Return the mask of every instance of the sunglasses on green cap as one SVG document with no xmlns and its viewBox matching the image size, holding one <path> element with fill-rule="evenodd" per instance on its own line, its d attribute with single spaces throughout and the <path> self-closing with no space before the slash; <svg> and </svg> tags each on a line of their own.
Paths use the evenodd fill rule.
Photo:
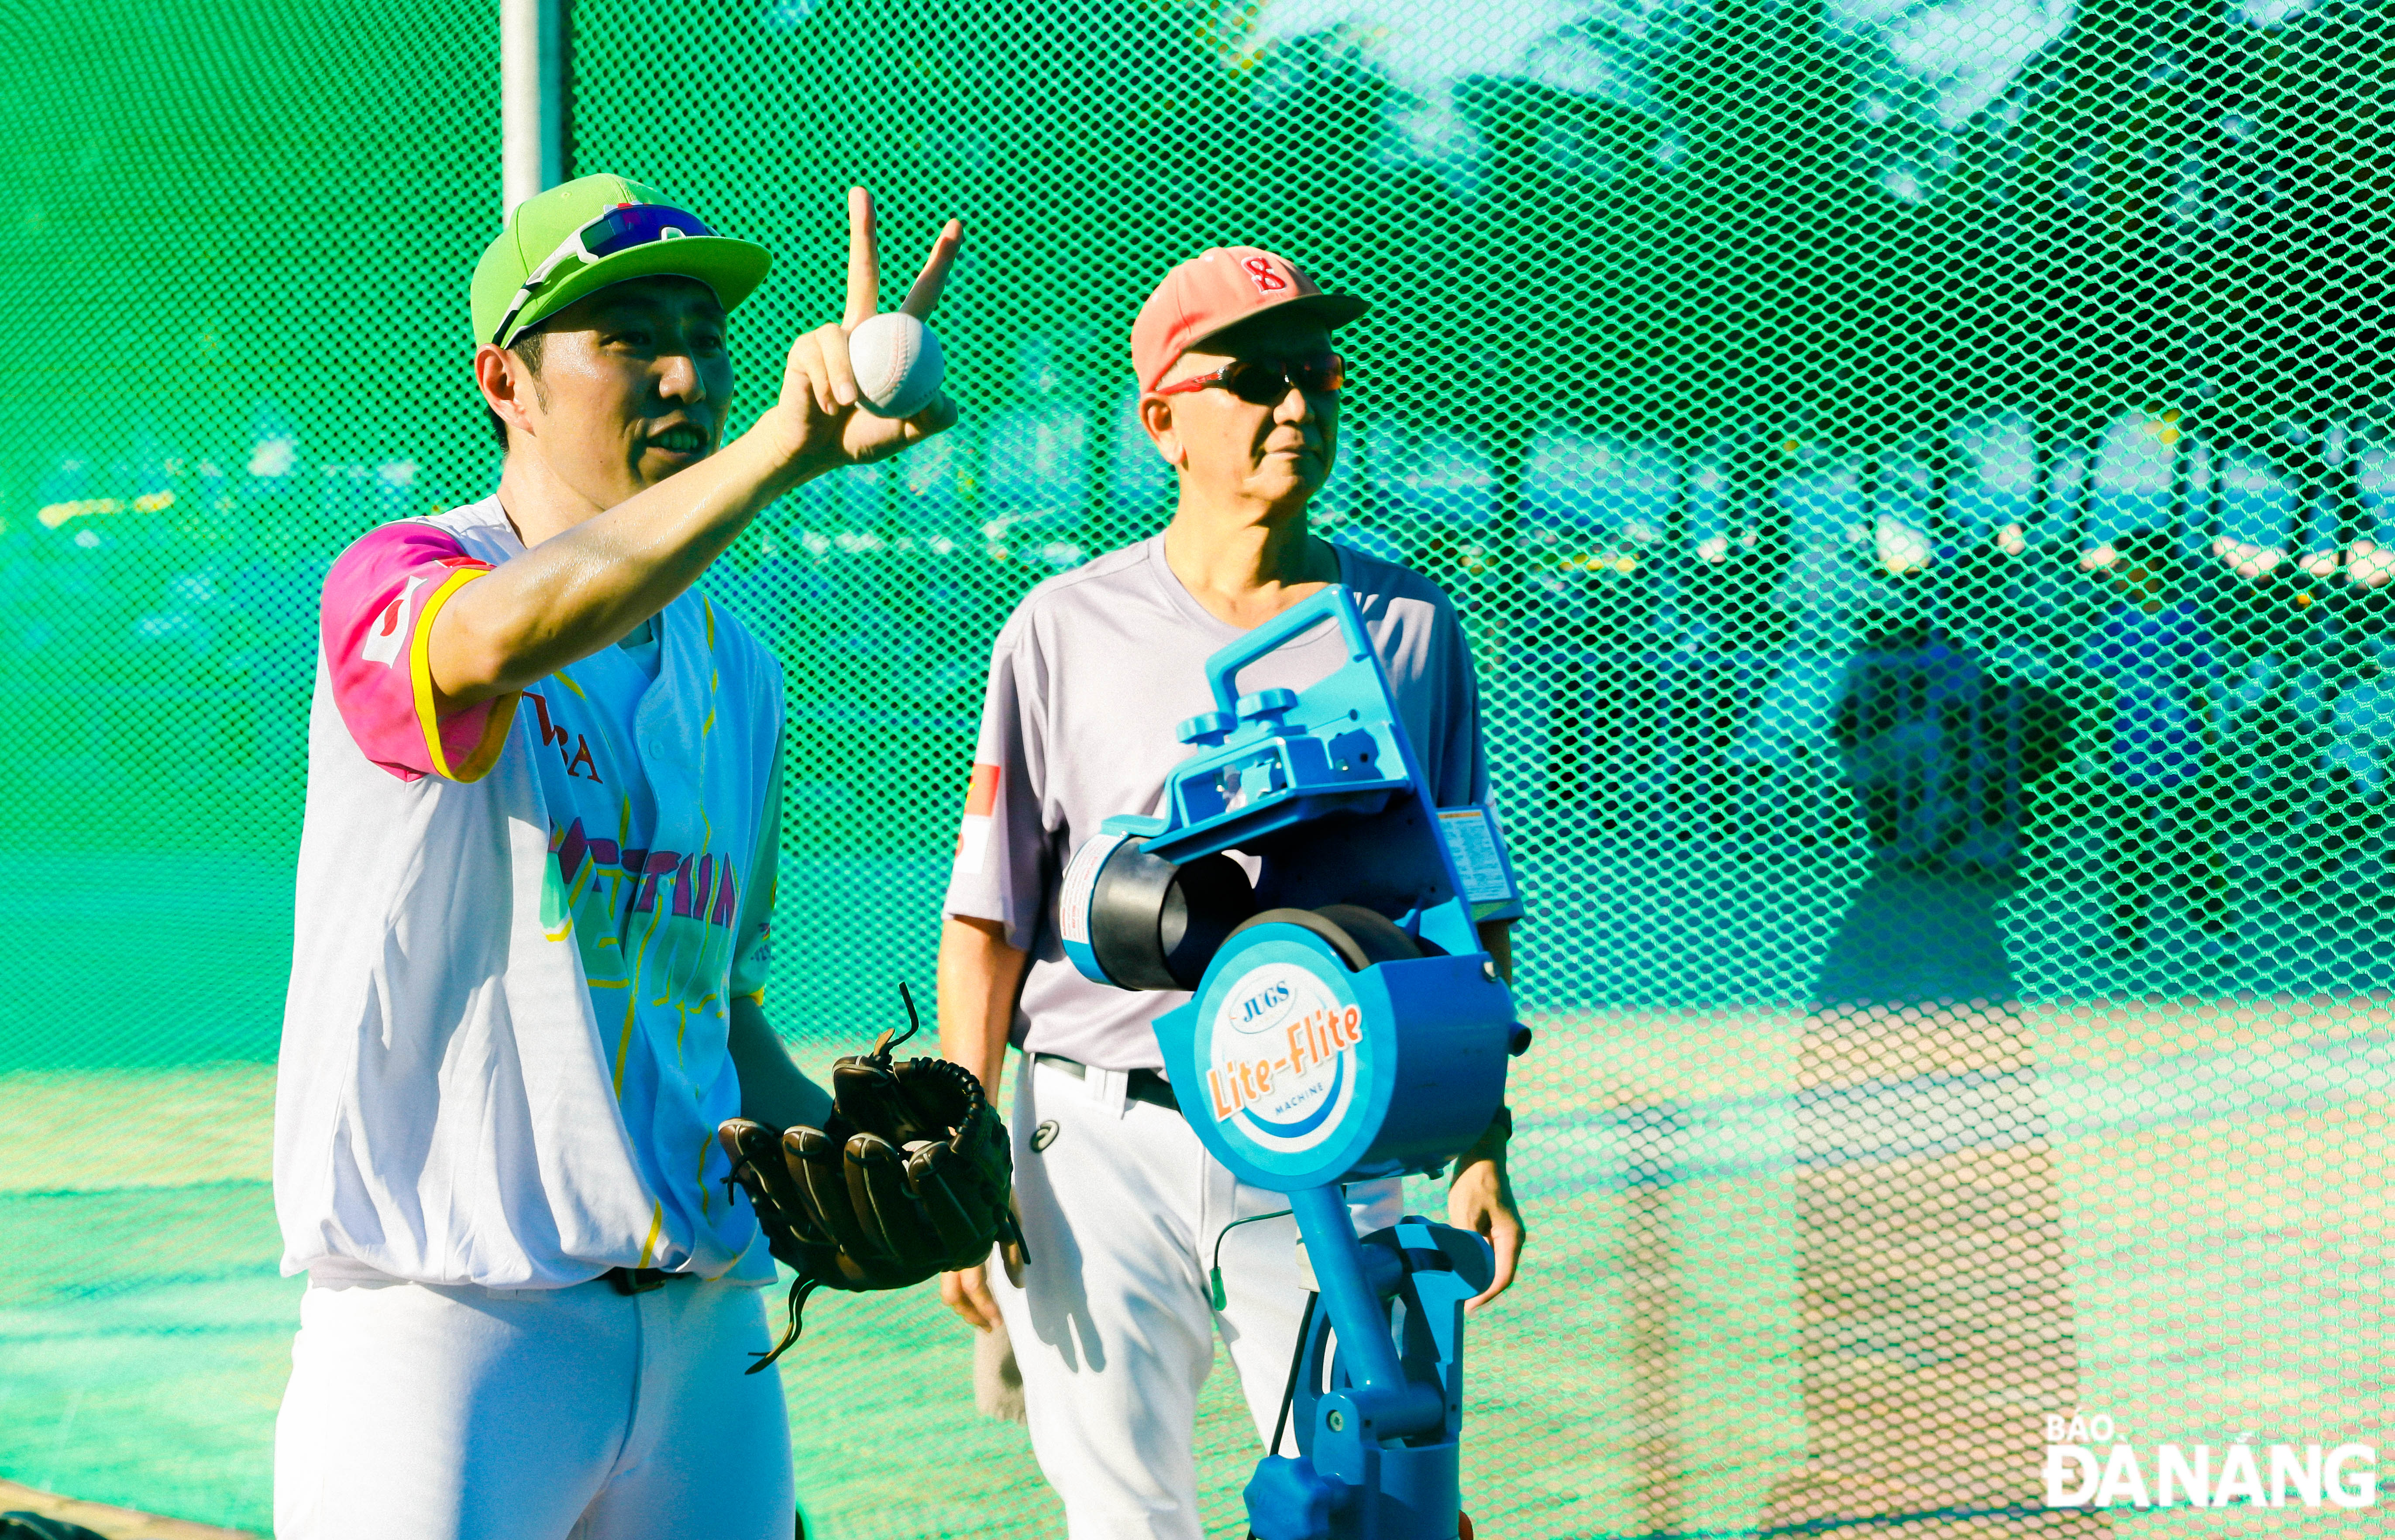
<svg viewBox="0 0 2395 1540">
<path fill-rule="evenodd" d="M 615 205 L 576 230 L 526 276 L 488 340 L 501 346 L 515 320 L 550 282 L 605 257 L 669 240 L 714 235 L 710 228 L 687 211 L 655 204 L 623 204 Z"/>
</svg>

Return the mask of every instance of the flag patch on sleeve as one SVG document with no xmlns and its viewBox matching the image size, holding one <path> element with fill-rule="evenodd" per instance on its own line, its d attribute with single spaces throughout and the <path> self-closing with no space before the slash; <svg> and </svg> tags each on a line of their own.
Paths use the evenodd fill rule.
<svg viewBox="0 0 2395 1540">
<path fill-rule="evenodd" d="M 997 803 L 1001 768 L 995 764 L 976 763 L 973 769 L 956 857 L 958 869 L 967 875 L 980 875 L 984 869 Z"/>
</svg>

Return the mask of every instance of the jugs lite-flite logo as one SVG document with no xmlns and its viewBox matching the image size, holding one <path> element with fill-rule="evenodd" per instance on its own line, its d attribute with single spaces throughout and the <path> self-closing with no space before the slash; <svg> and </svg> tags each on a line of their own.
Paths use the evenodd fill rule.
<svg viewBox="0 0 2395 1540">
<path fill-rule="evenodd" d="M 1266 1148 L 1292 1152 L 1312 1148 L 1335 1132 L 1338 1116 L 1353 1099 L 1357 1074 L 1356 1048 L 1361 1039 L 1361 1015 L 1357 1007 L 1333 997 L 1324 983 L 1300 966 L 1276 962 L 1252 968 L 1227 991 L 1211 1024 L 1205 1077 L 1209 1105 L 1217 1123 L 1232 1122 Z"/>
</svg>

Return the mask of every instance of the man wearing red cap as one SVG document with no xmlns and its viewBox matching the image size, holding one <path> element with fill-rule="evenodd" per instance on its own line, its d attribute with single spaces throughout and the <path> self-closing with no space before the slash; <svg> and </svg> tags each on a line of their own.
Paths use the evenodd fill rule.
<svg viewBox="0 0 2395 1540">
<path fill-rule="evenodd" d="M 943 1296 L 973 1326 L 1012 1338 L 1035 1447 L 1077 1540 L 1199 1536 L 1191 1447 L 1196 1401 L 1220 1327 L 1263 1438 L 1273 1438 L 1305 1295 L 1284 1196 L 1241 1185 L 1204 1151 L 1180 1112 L 1149 1023 L 1187 995 L 1125 992 L 1087 981 L 1065 959 L 1056 934 L 1057 881 L 1070 854 L 1110 814 L 1159 812 L 1165 774 L 1187 754 L 1174 725 L 1211 706 L 1204 659 L 1332 582 L 1353 591 L 1441 806 L 1485 801 L 1488 777 L 1472 661 L 1448 597 L 1421 576 L 1310 534 L 1306 510 L 1333 468 L 1345 367 L 1330 334 L 1365 313 L 1364 300 L 1324 290 L 1284 257 L 1251 247 L 1214 248 L 1170 271 L 1141 310 L 1131 337 L 1142 426 L 1180 480 L 1177 511 L 1162 533 L 1047 581 L 1025 599 L 998 638 L 939 955 L 941 1045 L 997 1094 L 1010 1040 L 1025 1055 L 1012 1121 L 1019 1198 L 1029 1259 L 1018 1279 L 980 1270 L 946 1277 Z M 1498 1267 L 1483 1305 L 1512 1282 L 1525 1233 L 1504 1178 L 1506 1115 L 1456 1165 L 1449 1218 L 1492 1239 Z M 1329 627 L 1247 670 L 1244 688 L 1305 687 L 1340 662 L 1340 638 Z M 1395 1178 L 1349 1188 L 1359 1230 L 1393 1223 L 1402 1196 Z M 1511 961 L 1504 925 L 1488 924 L 1483 941 L 1502 967 Z"/>
</svg>

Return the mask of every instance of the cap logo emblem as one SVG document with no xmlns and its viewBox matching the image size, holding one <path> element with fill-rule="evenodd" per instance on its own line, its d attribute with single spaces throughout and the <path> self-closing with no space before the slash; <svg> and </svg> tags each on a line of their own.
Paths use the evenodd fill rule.
<svg viewBox="0 0 2395 1540">
<path fill-rule="evenodd" d="M 1269 293 L 1289 289 L 1290 284 L 1275 270 L 1269 257 L 1258 256 L 1244 259 L 1241 265 L 1259 292 Z"/>
</svg>

